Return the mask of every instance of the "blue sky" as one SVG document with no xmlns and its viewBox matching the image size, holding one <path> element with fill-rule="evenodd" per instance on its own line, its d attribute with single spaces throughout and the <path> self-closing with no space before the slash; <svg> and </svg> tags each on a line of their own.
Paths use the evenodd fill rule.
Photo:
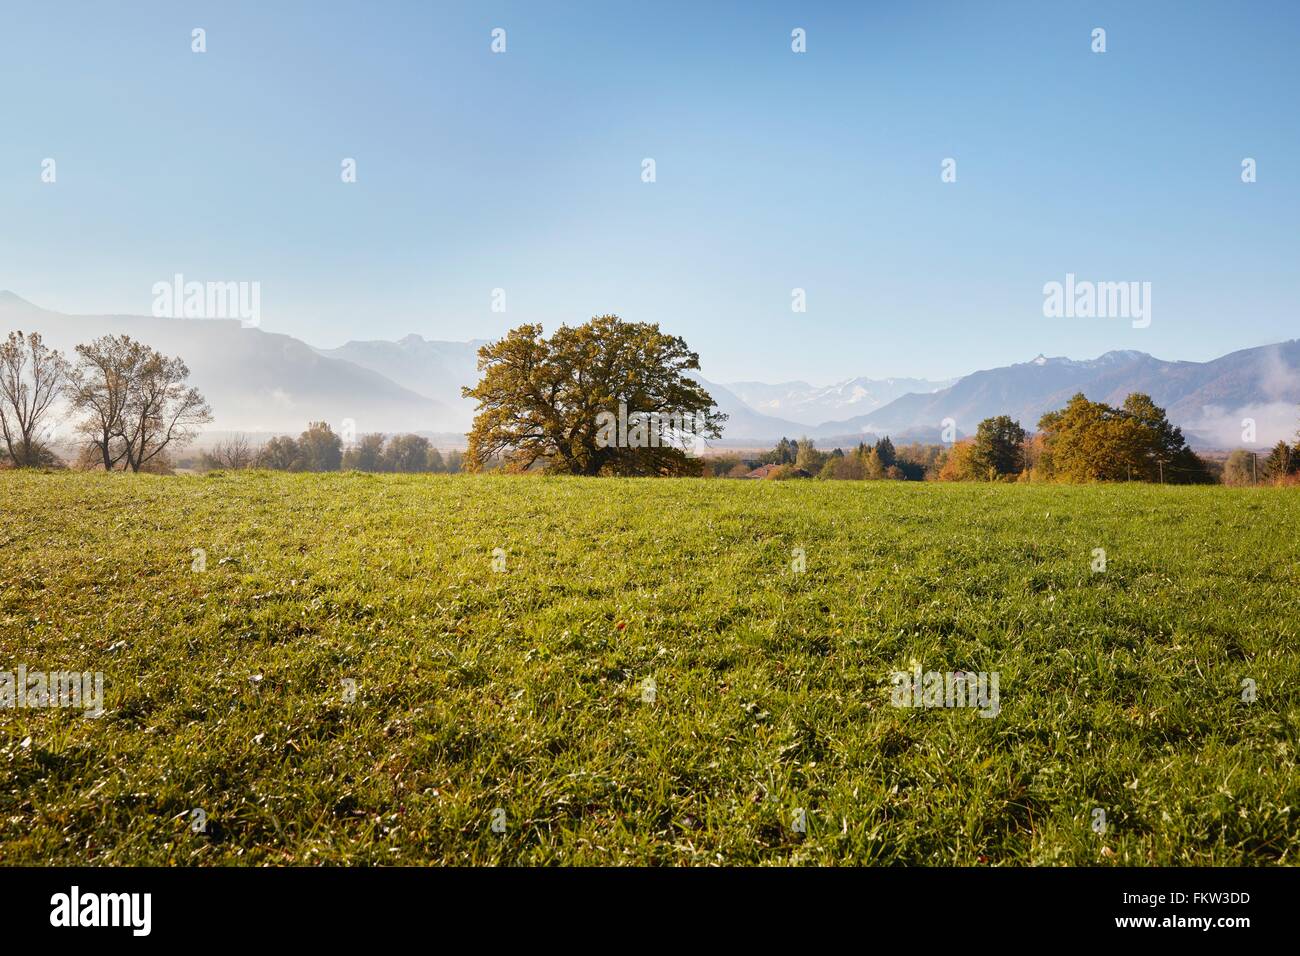
<svg viewBox="0 0 1300 956">
<path fill-rule="evenodd" d="M 0 286 L 59 311 L 148 313 L 153 283 L 181 272 L 188 279 L 262 283 L 262 327 L 331 347 L 352 338 L 491 338 L 526 320 L 552 327 L 609 311 L 684 335 L 713 379 L 832 381 L 854 375 L 945 377 L 1047 354 L 1087 358 L 1118 347 L 1193 360 L 1300 335 L 1300 5 L 1291 3 L 367 3 L 63 3 L 7 4 L 0 36 Z M 1152 325 L 1139 330 L 1123 319 L 1044 319 L 1042 286 L 1070 272 L 1086 280 L 1152 282 Z M 1240 182 L 1242 157 L 1258 160 L 1258 183 Z M 358 183 L 340 182 L 342 158 L 358 160 Z M 191 53 L 191 28 L 206 29 L 208 53 Z M 807 30 L 807 54 L 790 52 L 792 28 Z M 492 28 L 507 30 L 507 53 L 490 53 Z M 1107 53 L 1090 51 L 1092 28 L 1107 29 Z M 940 163 L 957 159 L 957 183 L 940 182 Z M 807 289 L 807 313 L 790 311 L 794 287 Z M 45 157 L 57 160 L 57 183 L 39 181 Z M 657 182 L 641 182 L 642 158 L 655 158 Z M 505 288 L 507 312 L 491 312 L 491 291 Z"/>
</svg>

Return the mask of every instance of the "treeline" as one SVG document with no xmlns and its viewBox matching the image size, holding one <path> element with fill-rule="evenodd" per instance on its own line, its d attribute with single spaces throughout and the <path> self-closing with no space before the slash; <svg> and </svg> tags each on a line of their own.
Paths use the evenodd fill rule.
<svg viewBox="0 0 1300 956">
<path fill-rule="evenodd" d="M 200 464 L 204 470 L 238 470 L 252 468 L 299 472 L 327 472 L 345 470 L 379 473 L 454 473 L 462 470 L 463 458 L 461 451 L 453 450 L 444 455 L 425 438 L 414 434 L 385 435 L 381 433 L 364 434 L 346 449 L 343 440 L 326 422 L 312 422 L 298 438 L 277 435 L 256 448 L 245 435 L 235 435 L 201 454 Z"/>
<path fill-rule="evenodd" d="M 211 409 L 199 391 L 188 384 L 189 369 L 180 357 L 169 357 L 125 335 L 105 336 L 76 346 L 73 360 L 46 345 L 39 333 L 15 331 L 0 344 L 0 467 L 66 468 L 54 446 L 73 447 L 75 468 L 170 473 L 177 452 L 195 440 L 202 426 L 213 421 Z M 348 448 L 327 423 L 313 421 L 299 437 L 276 436 L 256 448 L 246 436 L 236 435 L 201 453 L 198 463 L 203 470 L 256 468 L 318 472 L 346 469 L 373 472 L 417 473 L 462 471 L 463 453 L 453 450 L 444 455 L 423 436 L 366 434 Z"/>
<path fill-rule="evenodd" d="M 890 438 L 886 436 L 873 444 L 861 443 L 847 451 L 837 447 L 828 453 L 817 450 L 813 442 L 805 438 L 797 442 L 783 438 L 765 458 L 767 462 L 790 469 L 777 477 L 792 477 L 797 472 L 824 479 L 847 480 L 920 480 L 924 475 L 923 467 L 911 459 L 907 453 L 900 454 L 895 448 Z"/>
<path fill-rule="evenodd" d="M 1164 410 L 1143 393 L 1131 393 L 1119 407 L 1089 400 L 1081 393 L 1075 394 L 1063 409 L 1046 413 L 1039 419 L 1037 432 L 1031 435 L 1008 415 L 982 420 L 974 436 L 956 443 L 945 456 L 937 477 L 941 480 L 968 481 L 1051 481 L 1080 483 L 1104 481 L 1134 481 L 1191 484 L 1212 483 L 1215 479 L 1210 467 L 1188 447 L 1180 429 L 1169 422 Z"/>
<path fill-rule="evenodd" d="M 798 440 L 783 437 L 773 449 L 757 458 L 758 464 L 775 466 L 762 475 L 765 480 L 784 480 L 802 478 L 817 478 L 827 480 L 924 480 L 941 448 L 916 443 L 896 449 L 890 438 L 886 436 L 873 444 L 861 443 L 847 451 L 838 447 L 828 451 L 819 450 L 813 441 L 805 437 Z M 730 455 L 710 459 L 709 474 L 714 477 L 746 477 L 750 475 L 754 461 Z"/>
<path fill-rule="evenodd" d="M 726 455 L 711 461 L 711 474 L 716 477 L 761 477 L 767 480 L 806 478 L 838 480 L 1037 481 L 1075 482 L 1130 481 L 1196 484 L 1222 480 L 1225 484 L 1300 483 L 1300 439 L 1293 446 L 1280 441 L 1264 460 L 1242 449 L 1231 454 L 1220 470 L 1188 448 L 1181 430 L 1169 422 L 1165 412 L 1146 394 L 1131 393 L 1120 407 L 1090 401 L 1080 392 L 1062 409 L 1043 414 L 1033 435 L 1009 416 L 990 417 L 979 423 L 975 435 L 948 445 L 916 443 L 896 449 L 889 437 L 848 450 L 819 451 L 807 437 L 796 441 L 784 438 L 759 460 L 772 468 L 751 471 L 752 462 Z"/>
</svg>

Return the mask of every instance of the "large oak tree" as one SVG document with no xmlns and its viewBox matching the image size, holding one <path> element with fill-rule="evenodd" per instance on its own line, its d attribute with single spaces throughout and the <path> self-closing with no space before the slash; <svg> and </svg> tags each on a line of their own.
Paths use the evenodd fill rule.
<svg viewBox="0 0 1300 956">
<path fill-rule="evenodd" d="M 483 376 L 475 387 L 462 389 L 465 396 L 477 400 L 477 413 L 469 438 L 469 469 L 478 470 L 499 457 L 508 471 L 523 471 L 538 465 L 550 472 L 586 475 L 683 475 L 700 471 L 687 449 L 698 440 L 719 437 L 725 419 L 706 390 L 685 373 L 699 369 L 698 357 L 681 338 L 662 333 L 657 324 L 625 322 L 613 315 L 602 315 L 578 327 L 561 326 L 548 340 L 539 324 L 523 325 L 479 350 L 478 367 Z M 664 419 L 690 415 L 689 433 L 680 428 L 663 432 L 667 440 L 638 448 L 639 442 L 626 440 L 627 432 L 639 426 L 655 427 L 649 417 Z M 620 404 L 625 406 L 630 428 L 617 427 L 617 440 L 610 441 L 609 419 L 620 414 Z"/>
</svg>

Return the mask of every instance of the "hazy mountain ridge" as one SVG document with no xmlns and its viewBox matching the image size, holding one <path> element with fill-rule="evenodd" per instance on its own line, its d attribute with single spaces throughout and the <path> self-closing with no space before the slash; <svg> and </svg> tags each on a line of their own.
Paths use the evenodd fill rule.
<svg viewBox="0 0 1300 956">
<path fill-rule="evenodd" d="M 1039 356 L 1027 362 L 973 372 L 948 384 L 915 378 L 853 379 L 822 387 L 798 381 L 773 384 L 751 381 L 723 385 L 696 375 L 728 418 L 722 445 L 757 445 L 806 434 L 829 448 L 888 434 L 897 441 L 939 440 L 945 419 L 953 419 L 960 434 L 971 434 L 981 419 L 1007 413 L 1032 431 L 1043 413 L 1063 406 L 1075 392 L 1117 405 L 1132 391 L 1148 393 L 1199 447 L 1243 447 L 1242 418 L 1256 419 L 1258 447 L 1294 437 L 1300 418 L 1300 339 L 1237 351 L 1207 362 L 1165 361 L 1135 350 L 1116 350 L 1088 360 Z M 410 334 L 399 340 L 352 341 L 333 349 L 317 349 L 291 336 L 243 327 L 235 320 L 181 319 L 123 315 L 73 316 L 42 309 L 9 292 L 0 292 L 0 334 L 16 329 L 41 332 L 50 344 L 71 355 L 75 345 L 105 334 L 128 334 L 165 353 L 183 357 L 215 412 L 214 429 L 297 433 L 312 419 L 339 425 L 350 419 L 358 431 L 465 432 L 473 419 L 474 403 L 461 397 L 460 388 L 477 382 L 477 351 L 484 341 L 437 341 Z M 866 406 L 866 412 L 810 424 L 818 407 L 852 411 Z"/>
<path fill-rule="evenodd" d="M 447 426 L 468 431 L 473 417 L 474 402 L 461 398 L 461 386 L 472 386 L 477 380 L 477 350 L 486 340 L 463 342 L 428 340 L 412 333 L 397 341 L 379 340 L 351 341 L 336 349 L 316 349 L 322 356 L 344 360 L 380 374 L 415 393 L 439 402 L 448 408 L 450 415 Z"/>
<path fill-rule="evenodd" d="M 337 427 L 352 419 L 358 430 L 437 430 L 453 420 L 456 414 L 444 404 L 400 386 L 383 375 L 350 362 L 325 356 L 292 336 L 243 327 L 237 320 L 182 319 L 124 315 L 70 315 L 42 309 L 10 293 L 0 293 L 0 334 L 19 329 L 39 332 L 49 345 L 74 358 L 74 346 L 106 334 L 126 334 L 168 355 L 179 355 L 191 369 L 191 381 L 207 398 L 215 413 L 214 429 L 298 433 L 312 420 L 325 420 Z"/>
<path fill-rule="evenodd" d="M 729 444 L 775 443 L 780 437 L 801 435 L 807 429 L 799 423 L 763 414 L 748 405 L 728 387 L 708 380 L 697 374 L 692 376 L 707 390 L 720 411 L 729 416 L 724 428 L 722 442 Z"/>
<path fill-rule="evenodd" d="M 910 394 L 866 415 L 818 426 L 813 437 L 850 434 L 862 431 L 897 433 L 907 429 L 941 429 L 944 418 L 952 418 L 960 432 L 970 433 L 983 418 L 1007 413 L 1032 431 L 1043 413 L 1063 406 L 1074 393 L 1084 392 L 1091 400 L 1119 404 L 1132 392 L 1147 392 L 1197 444 L 1231 448 L 1242 444 L 1242 418 L 1255 418 L 1259 446 L 1294 436 L 1300 414 L 1300 339 L 1292 341 L 1242 350 L 1207 362 L 1166 361 L 1132 350 L 1108 352 L 1094 360 L 1040 357 L 1024 363 L 974 372 L 945 390 L 927 395 Z"/>
<path fill-rule="evenodd" d="M 795 421 L 807 427 L 813 427 L 854 414 L 868 413 L 910 393 L 926 393 L 938 391 L 954 384 L 956 379 L 940 381 L 912 378 L 871 379 L 866 377 L 856 377 L 827 386 L 813 386 L 801 381 L 788 382 L 772 385 L 760 382 L 727 383 L 726 387 L 753 409 L 762 413 Z"/>
</svg>

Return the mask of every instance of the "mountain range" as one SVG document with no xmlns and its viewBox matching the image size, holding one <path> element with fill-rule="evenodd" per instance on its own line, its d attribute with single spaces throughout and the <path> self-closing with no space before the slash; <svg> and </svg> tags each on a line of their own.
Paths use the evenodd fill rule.
<svg viewBox="0 0 1300 956">
<path fill-rule="evenodd" d="M 215 413 L 214 429 L 259 432 L 300 432 L 310 420 L 325 420 L 337 424 L 348 418 L 356 422 L 359 430 L 424 430 L 456 417 L 456 412 L 441 401 L 403 387 L 383 374 L 357 364 L 331 357 L 293 337 L 242 326 L 238 320 L 163 318 L 127 315 L 68 315 L 42 309 L 9 292 L 0 292 L 0 336 L 12 330 L 39 331 L 47 344 L 72 357 L 75 345 L 108 334 L 126 334 L 166 354 L 181 356 L 192 371 L 190 380 L 207 398 Z"/>
<path fill-rule="evenodd" d="M 758 382 L 728 383 L 726 387 L 750 408 L 765 415 L 778 416 L 812 428 L 827 422 L 868 414 L 908 394 L 915 393 L 924 394 L 937 392 L 954 384 L 956 380 L 937 381 L 909 378 L 891 378 L 879 380 L 860 377 L 850 379 L 828 386 L 815 386 L 799 381 L 782 383 L 774 385 Z"/>
<path fill-rule="evenodd" d="M 1255 419 L 1258 447 L 1294 436 L 1300 416 L 1300 339 L 1235 352 L 1207 362 L 1165 361 L 1139 351 L 1112 351 L 1090 361 L 1046 356 L 949 380 L 855 378 L 824 387 L 796 381 L 774 384 L 752 381 L 720 384 L 697 376 L 728 418 L 722 446 L 764 446 L 783 436 L 815 438 L 822 447 L 851 444 L 886 434 L 898 441 L 938 439 L 947 418 L 965 435 L 985 417 L 1007 413 L 1032 431 L 1042 413 L 1063 406 L 1076 391 L 1116 405 L 1134 390 L 1149 393 L 1196 446 L 1221 448 L 1253 445 L 1242 438 L 1243 418 Z M 122 315 L 69 315 L 42 309 L 10 292 L 0 292 L 0 335 L 12 330 L 39 331 L 51 345 L 71 355 L 75 345 L 105 334 L 127 334 L 189 363 L 192 379 L 215 409 L 214 430 L 297 433 L 311 420 L 352 421 L 358 431 L 464 433 L 473 419 L 473 403 L 461 397 L 460 388 L 477 380 L 476 353 L 483 341 L 434 341 L 412 334 L 396 341 L 352 341 L 333 349 L 318 349 L 294 337 L 241 326 L 238 321 Z"/>
<path fill-rule="evenodd" d="M 875 411 L 842 421 L 822 423 L 811 435 L 825 439 L 863 433 L 920 433 L 924 438 L 939 433 L 944 418 L 953 419 L 959 432 L 970 433 L 982 418 L 1007 413 L 1031 431 L 1045 412 L 1062 407 L 1078 391 L 1092 400 L 1118 405 L 1132 392 L 1147 392 L 1195 446 L 1221 448 L 1253 444 L 1243 440 L 1243 418 L 1255 420 L 1257 446 L 1294 436 L 1300 421 L 1300 339 L 1235 352 L 1207 362 L 1165 361 L 1139 351 L 1112 351 L 1090 361 L 1040 355 L 1027 362 L 971 373 L 949 387 L 932 393 L 905 395 Z"/>
</svg>

